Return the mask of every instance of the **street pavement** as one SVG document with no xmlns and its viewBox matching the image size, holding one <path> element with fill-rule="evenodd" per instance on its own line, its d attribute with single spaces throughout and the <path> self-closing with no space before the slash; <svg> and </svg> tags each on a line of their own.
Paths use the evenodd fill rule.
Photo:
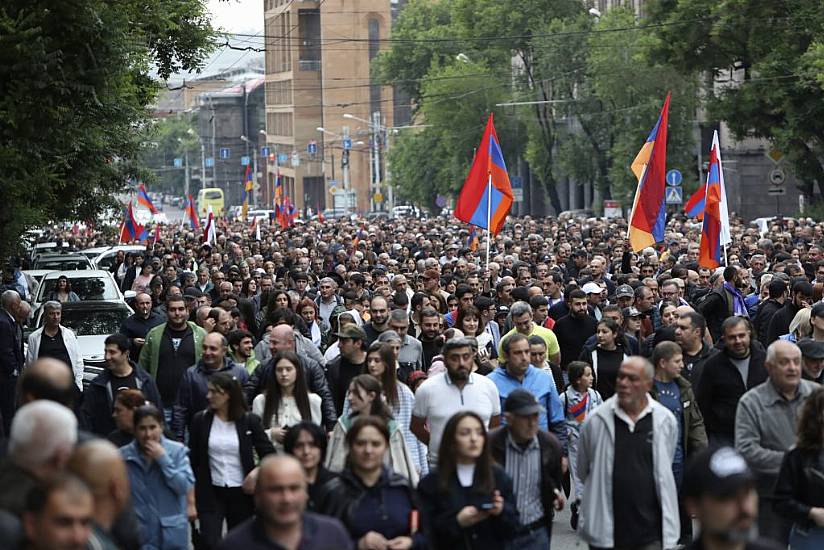
<svg viewBox="0 0 824 550">
<path fill-rule="evenodd" d="M 561 512 L 556 512 L 553 524 L 553 532 L 551 542 L 551 548 L 554 550 L 585 550 L 589 547 L 580 540 L 575 531 L 570 528 L 570 514 L 568 503 Z"/>
</svg>

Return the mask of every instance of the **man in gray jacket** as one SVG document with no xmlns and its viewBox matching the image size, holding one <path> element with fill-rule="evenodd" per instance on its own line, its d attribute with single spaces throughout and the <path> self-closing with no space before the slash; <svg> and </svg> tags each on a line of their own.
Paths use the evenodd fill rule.
<svg viewBox="0 0 824 550">
<path fill-rule="evenodd" d="M 802 352 L 793 342 L 778 340 L 768 346 L 765 363 L 769 379 L 744 394 L 738 404 L 735 421 L 735 446 L 757 477 L 757 489 L 759 497 L 759 533 L 785 546 L 788 541 L 791 524 L 773 511 L 773 496 L 774 488 L 785 453 L 795 444 L 797 420 L 804 402 L 819 385 L 814 382 L 802 379 Z"/>
<path fill-rule="evenodd" d="M 591 413 L 582 426 L 578 447 L 577 468 L 584 485 L 580 506 L 579 536 L 593 548 L 633 548 L 639 550 L 672 548 L 677 545 L 680 533 L 677 490 L 672 470 L 672 464 L 678 437 L 678 424 L 671 412 L 648 395 L 653 383 L 654 368 L 647 359 L 633 355 L 623 362 L 617 375 L 616 394 Z"/>
</svg>

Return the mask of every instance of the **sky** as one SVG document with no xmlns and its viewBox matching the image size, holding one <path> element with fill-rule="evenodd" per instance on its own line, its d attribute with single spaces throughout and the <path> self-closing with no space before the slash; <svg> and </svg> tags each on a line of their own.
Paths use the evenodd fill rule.
<svg viewBox="0 0 824 550">
<path fill-rule="evenodd" d="M 212 22 L 213 26 L 231 32 L 255 33 L 263 31 L 263 8 L 264 0 L 207 0 L 208 10 L 213 15 Z"/>
</svg>

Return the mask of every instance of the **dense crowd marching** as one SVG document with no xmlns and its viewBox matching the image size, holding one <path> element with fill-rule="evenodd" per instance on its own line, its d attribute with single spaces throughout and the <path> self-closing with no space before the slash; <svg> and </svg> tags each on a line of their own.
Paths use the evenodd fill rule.
<svg viewBox="0 0 824 550">
<path fill-rule="evenodd" d="M 626 221 L 590 218 L 512 218 L 492 241 L 489 262 L 463 225 L 446 218 L 306 222 L 285 230 L 264 224 L 259 241 L 245 223 L 220 220 L 216 244 L 202 244 L 200 235 L 177 227 L 139 252 L 120 252 L 111 272 L 122 291 L 134 290 L 133 313 L 105 342 L 106 369 L 85 385 L 73 333 L 61 325 L 62 304 L 78 299 L 67 279 L 42 306 L 45 324 L 26 337 L 33 287 L 21 258 L 4 269 L 0 319 L 0 411 L 6 440 L 0 470 L 0 541 L 3 548 L 66 549 L 288 548 L 360 550 L 550 548 L 555 512 L 569 505 L 571 526 L 591 548 L 642 549 L 688 547 L 713 549 L 824 548 L 824 301 L 824 223 L 778 218 L 761 227 L 734 219 L 725 266 L 714 270 L 698 266 L 700 225 L 675 215 L 668 223 L 665 242 L 634 254 L 625 240 Z M 111 243 L 95 230 L 78 233 L 51 229 L 40 239 L 66 242 L 74 251 Z"/>
</svg>

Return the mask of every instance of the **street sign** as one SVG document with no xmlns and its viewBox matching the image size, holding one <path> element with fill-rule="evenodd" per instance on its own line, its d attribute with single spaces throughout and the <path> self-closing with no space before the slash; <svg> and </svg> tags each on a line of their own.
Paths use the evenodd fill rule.
<svg viewBox="0 0 824 550">
<path fill-rule="evenodd" d="M 782 196 L 786 194 L 786 189 L 783 187 L 773 187 L 767 190 L 767 194 L 771 196 Z"/>
<path fill-rule="evenodd" d="M 291 155 L 291 166 L 295 168 L 296 168 L 301 165 L 300 164 L 300 157 L 298 152 L 297 151 L 293 151 Z"/>
<path fill-rule="evenodd" d="M 261 155 L 263 157 L 268 157 L 270 153 L 270 148 L 267 146 L 261 147 L 261 151 L 260 149 Z"/>
<path fill-rule="evenodd" d="M 447 202 L 447 197 L 444 196 L 440 194 L 439 193 L 436 197 L 435 203 L 439 208 L 443 208 L 446 206 Z"/>
<path fill-rule="evenodd" d="M 523 188 L 523 178 L 520 176 L 513 176 L 510 178 L 511 186 L 513 189 L 518 188 Z"/>
<path fill-rule="evenodd" d="M 212 157 L 209 157 L 205 158 L 205 165 L 207 168 L 211 168 L 214 167 L 214 158 Z"/>
<path fill-rule="evenodd" d="M 604 208 L 604 218 L 618 218 L 622 216 L 622 212 L 619 201 L 613 200 L 604 200 L 603 204 Z"/>
<path fill-rule="evenodd" d="M 329 190 L 331 194 L 335 194 L 339 191 L 336 185 L 332 185 Z"/>
<path fill-rule="evenodd" d="M 351 138 L 347 137 L 346 137 L 344 138 L 343 139 L 343 149 L 346 150 L 350 150 L 352 147 L 352 142 Z"/>
<path fill-rule="evenodd" d="M 285 153 L 278 153 L 277 157 L 278 163 L 278 164 L 283 165 L 285 165 L 289 159 L 289 155 Z"/>
<path fill-rule="evenodd" d="M 784 153 L 780 151 L 774 149 L 770 149 L 766 154 L 769 159 L 773 161 L 774 164 L 778 165 L 784 157 Z"/>
<path fill-rule="evenodd" d="M 329 180 L 328 185 L 329 183 L 330 188 L 335 187 L 337 184 L 337 180 L 331 179 L 333 180 Z"/>
<path fill-rule="evenodd" d="M 786 179 L 786 175 L 783 169 L 779 168 L 774 168 L 776 169 L 771 170 L 769 174 L 769 179 L 771 184 L 775 186 L 780 186 L 784 183 Z"/>
<path fill-rule="evenodd" d="M 682 182 L 682 174 L 679 170 L 675 169 L 670 169 L 666 174 L 666 181 L 667 185 L 672 186 L 679 186 Z"/>
<path fill-rule="evenodd" d="M 175 168 L 179 168 L 183 167 L 183 159 L 181 158 L 175 158 L 174 161 L 174 166 Z"/>
<path fill-rule="evenodd" d="M 516 202 L 523 202 L 524 198 L 523 199 L 524 195 L 523 188 L 516 188 L 512 187 L 513 201 Z"/>
<path fill-rule="evenodd" d="M 678 205 L 682 204 L 683 200 L 683 189 L 680 187 L 668 187 L 666 190 L 666 204 L 671 205 Z"/>
<path fill-rule="evenodd" d="M 228 148 L 220 148 L 219 156 L 221 160 L 229 159 L 230 157 L 230 149 Z"/>
<path fill-rule="evenodd" d="M 242 156 L 241 159 L 241 165 L 244 166 L 248 166 L 250 163 L 250 157 L 248 156 Z"/>
<path fill-rule="evenodd" d="M 317 153 L 317 142 L 315 140 L 309 141 L 307 147 L 307 152 L 311 155 L 313 155 Z"/>
<path fill-rule="evenodd" d="M 378 203 L 382 203 L 384 201 L 384 197 L 381 192 L 376 192 L 373 197 L 374 202 Z"/>
</svg>

